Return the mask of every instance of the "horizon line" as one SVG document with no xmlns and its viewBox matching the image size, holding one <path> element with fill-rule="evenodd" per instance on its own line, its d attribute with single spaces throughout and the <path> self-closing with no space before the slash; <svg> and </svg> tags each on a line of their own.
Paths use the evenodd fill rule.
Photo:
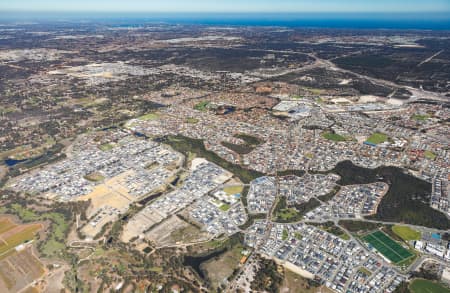
<svg viewBox="0 0 450 293">
<path fill-rule="evenodd" d="M 285 10 L 275 11 L 268 11 L 264 10 L 258 11 L 250 10 L 252 11 L 215 11 L 217 10 L 206 11 L 182 10 L 178 11 L 156 10 L 141 11 L 135 10 L 24 10 L 4 10 L 0 9 L 0 13 L 129 13 L 142 14 L 147 13 L 170 14 L 192 13 L 201 14 L 208 14 L 212 13 L 219 14 L 286 14 L 421 14 L 425 13 L 446 14 L 450 14 L 450 10 L 432 10 L 410 11 L 368 11 L 364 10 L 356 11 L 319 11 L 315 10 L 305 11 L 289 11 Z"/>
</svg>

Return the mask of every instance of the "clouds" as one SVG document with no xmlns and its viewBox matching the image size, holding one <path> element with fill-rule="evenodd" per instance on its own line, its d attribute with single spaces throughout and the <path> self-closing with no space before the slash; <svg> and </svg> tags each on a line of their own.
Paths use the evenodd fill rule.
<svg viewBox="0 0 450 293">
<path fill-rule="evenodd" d="M 369 0 L 318 0 L 314 1 L 306 0 L 125 0 L 78 0 L 74 1 L 64 0 L 0 0 L 0 10 L 45 11 L 58 11 L 131 12 L 413 12 L 434 11 L 439 12 L 446 11 L 450 11 L 450 1 L 446 0 L 432 0 L 428 1 L 418 0 L 379 0 L 375 1 Z"/>
</svg>

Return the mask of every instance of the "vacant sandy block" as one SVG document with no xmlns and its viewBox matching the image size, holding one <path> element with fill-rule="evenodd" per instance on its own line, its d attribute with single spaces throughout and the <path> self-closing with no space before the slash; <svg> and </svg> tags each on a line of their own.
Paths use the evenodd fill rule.
<svg viewBox="0 0 450 293">
<path fill-rule="evenodd" d="M 128 189 L 120 184 L 119 181 L 122 180 L 128 176 L 132 175 L 132 171 L 127 171 L 95 187 L 92 192 L 84 196 L 78 197 L 76 201 L 86 201 L 91 200 L 91 205 L 87 212 L 87 216 L 90 218 L 99 211 L 102 207 L 109 206 L 117 209 L 123 211 L 125 211 L 134 200 L 134 198 L 128 194 Z"/>
<path fill-rule="evenodd" d="M 379 98 L 377 96 L 369 95 L 364 95 L 360 97 L 358 102 L 361 103 L 370 103 L 377 102 Z"/>
<path fill-rule="evenodd" d="M 287 269 L 307 279 L 314 279 L 315 277 L 315 275 L 299 267 L 288 261 L 284 261 L 274 257 L 266 257 L 272 259 L 279 265 L 280 265 L 284 266 Z"/>
<path fill-rule="evenodd" d="M 101 186 L 102 191 L 94 192 L 79 200 L 91 200 L 91 206 L 88 210 L 87 214 L 88 218 L 92 217 L 95 214 L 101 209 L 106 206 L 110 206 L 119 210 L 126 210 L 129 206 L 132 201 L 118 192 L 112 191 L 108 189 L 104 189 Z"/>
<path fill-rule="evenodd" d="M 227 171 L 217 177 L 216 179 L 215 177 L 213 181 L 218 184 L 222 184 L 226 182 L 227 181 L 232 178 L 233 174 Z"/>
<path fill-rule="evenodd" d="M 352 81 L 352 79 L 342 79 L 339 83 L 339 85 L 347 85 L 351 83 Z"/>
<path fill-rule="evenodd" d="M 164 242 L 163 240 L 168 237 L 170 237 L 170 234 L 175 230 L 187 226 L 187 223 L 186 223 L 175 216 L 171 216 L 165 220 L 155 227 L 146 233 L 145 234 L 146 238 L 153 241 L 157 243 Z"/>
<path fill-rule="evenodd" d="M 132 238 L 139 237 L 144 237 L 144 232 L 148 229 L 162 221 L 168 216 L 165 215 L 156 210 L 147 208 L 143 210 L 132 218 L 125 226 L 121 238 L 122 242 L 129 242 Z"/>
<path fill-rule="evenodd" d="M 63 266 L 56 270 L 53 270 L 51 275 L 47 275 L 44 291 L 43 289 L 42 292 L 63 292 L 65 291 L 60 291 L 65 288 L 63 281 L 64 283 L 65 272 L 70 269 L 69 268 L 65 266 Z"/>
<path fill-rule="evenodd" d="M 174 215 L 162 222 L 146 233 L 145 232 L 145 237 L 150 240 L 156 243 L 157 246 L 164 246 L 182 244 L 186 244 L 206 240 L 211 236 L 207 233 L 202 231 L 198 228 Z"/>
<path fill-rule="evenodd" d="M 208 161 L 206 159 L 202 158 L 194 158 L 191 163 L 191 168 L 189 169 L 194 170 L 195 170 L 199 167 L 198 166 L 204 163 L 208 163 Z"/>
<path fill-rule="evenodd" d="M 90 222 L 84 226 L 81 230 L 82 233 L 88 237 L 93 239 L 94 237 L 100 233 L 104 225 L 108 224 L 107 223 L 116 221 L 118 218 L 118 214 L 107 214 L 109 215 L 104 215 L 96 224 L 95 226 L 90 223 L 92 222 Z"/>
<path fill-rule="evenodd" d="M 338 104 L 349 104 L 353 103 L 348 99 L 343 97 L 338 97 L 340 98 L 335 98 L 331 100 L 333 103 Z"/>
<path fill-rule="evenodd" d="M 391 98 L 389 99 L 388 99 L 386 103 L 391 105 L 395 105 L 400 106 L 404 104 L 405 102 L 404 100 L 394 99 L 396 98 Z"/>
<path fill-rule="evenodd" d="M 91 204 L 86 212 L 87 216 L 91 221 L 80 230 L 85 235 L 92 238 L 102 231 L 103 226 L 109 222 L 115 222 L 118 218 L 119 214 L 126 212 L 131 204 L 136 200 L 128 194 L 128 189 L 119 183 L 122 180 L 133 173 L 133 171 L 127 171 L 95 187 L 92 192 L 84 196 L 82 196 L 76 199 L 78 201 L 91 201 Z M 97 217 L 100 212 L 101 217 Z M 97 219 L 91 219 L 95 216 Z"/>
</svg>

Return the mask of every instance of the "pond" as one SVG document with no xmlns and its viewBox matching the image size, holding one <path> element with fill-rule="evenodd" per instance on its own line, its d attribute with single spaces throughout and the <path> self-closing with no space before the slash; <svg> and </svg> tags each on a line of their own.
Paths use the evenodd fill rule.
<svg viewBox="0 0 450 293">
<path fill-rule="evenodd" d="M 27 161 L 27 159 L 22 160 L 18 160 L 7 158 L 9 159 L 5 159 L 4 162 L 8 167 L 10 167 L 23 162 Z"/>
<path fill-rule="evenodd" d="M 183 264 L 186 266 L 189 266 L 193 268 L 203 280 L 204 279 L 206 278 L 204 271 L 202 268 L 202 264 L 208 261 L 221 255 L 227 251 L 227 249 L 223 249 L 221 250 L 215 251 L 211 253 L 205 255 L 199 256 L 186 256 L 185 255 Z"/>
</svg>

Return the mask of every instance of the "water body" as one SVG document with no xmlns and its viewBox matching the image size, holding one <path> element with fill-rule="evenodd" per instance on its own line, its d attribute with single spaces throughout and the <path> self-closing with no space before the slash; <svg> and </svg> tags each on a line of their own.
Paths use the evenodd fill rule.
<svg viewBox="0 0 450 293">
<path fill-rule="evenodd" d="M 7 158 L 9 159 L 4 160 L 4 163 L 9 167 L 11 167 L 17 164 L 27 161 L 27 159 L 22 160 L 18 160 Z"/>
<path fill-rule="evenodd" d="M 43 154 L 38 156 L 23 160 L 18 160 L 8 159 L 3 162 L 11 169 L 15 177 L 20 173 L 20 168 L 32 168 L 38 165 L 47 163 L 51 163 L 56 161 L 65 157 L 65 154 L 60 154 L 61 150 L 63 149 L 63 145 L 58 143 L 53 146 L 49 149 Z"/>
<path fill-rule="evenodd" d="M 143 133 L 139 132 L 134 132 L 134 134 L 136 137 L 148 139 L 149 137 Z"/>
<path fill-rule="evenodd" d="M 54 20 L 63 21 L 72 21 L 77 20 L 106 22 L 118 27 L 140 27 L 149 23 L 159 24 L 163 23 L 176 24 L 199 25 L 236 26 L 275 26 L 290 27 L 327 28 L 368 29 L 407 29 L 450 30 L 450 12 L 397 13 L 119 13 L 60 13 L 42 12 L 38 13 L 24 12 L 11 12 L 2 16 L 3 21 L 33 20 L 37 21 L 41 20 L 50 21 Z"/>
<path fill-rule="evenodd" d="M 210 260 L 221 255 L 227 251 L 226 249 L 222 249 L 222 250 L 215 251 L 209 254 L 202 256 L 185 256 L 184 259 L 183 265 L 192 267 L 198 274 L 202 279 L 205 279 L 206 277 L 204 270 L 202 268 L 202 264 L 209 261 Z"/>
<path fill-rule="evenodd" d="M 163 195 L 163 192 L 159 192 L 159 193 L 154 194 L 145 198 L 138 202 L 140 203 L 138 204 L 145 205 L 151 201 L 155 199 L 156 199 L 162 195 Z"/>
<path fill-rule="evenodd" d="M 176 186 L 178 183 L 180 179 L 180 178 L 178 175 L 170 184 L 174 186 Z"/>
<path fill-rule="evenodd" d="M 224 115 L 225 115 L 235 112 L 236 108 L 233 106 L 222 106 L 224 107 L 219 107 L 218 112 Z"/>
<path fill-rule="evenodd" d="M 189 24 L 212 25 L 254 26 L 278 26 L 294 28 L 298 27 L 317 28 L 336 28 L 359 29 L 422 29 L 443 30 L 450 29 L 450 13 L 425 13 L 421 14 L 411 13 L 375 13 L 371 14 L 363 13 L 283 13 L 279 14 L 269 13 L 263 13 L 261 14 L 213 14 L 206 16 L 201 14 L 193 15 L 186 15 L 176 18 L 166 17 L 164 20 L 168 22 L 175 22 Z"/>
<path fill-rule="evenodd" d="M 118 128 L 117 126 L 109 126 L 111 127 L 106 127 L 101 130 L 104 131 L 114 130 Z"/>
</svg>

